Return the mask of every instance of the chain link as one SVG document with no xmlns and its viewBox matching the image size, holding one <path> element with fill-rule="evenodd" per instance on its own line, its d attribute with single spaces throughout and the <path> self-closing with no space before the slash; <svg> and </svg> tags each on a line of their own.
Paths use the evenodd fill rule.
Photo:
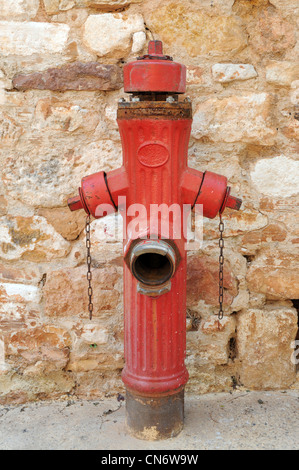
<svg viewBox="0 0 299 470">
<path fill-rule="evenodd" d="M 220 231 L 219 245 L 220 249 L 219 264 L 219 309 L 218 318 L 220 322 L 223 318 L 224 314 L 223 308 L 224 296 L 224 241 L 223 235 L 224 231 L 224 224 L 222 219 L 222 215 L 220 213 L 219 233 Z"/>
<path fill-rule="evenodd" d="M 224 240 L 223 236 L 224 230 L 224 223 L 222 219 L 222 215 L 220 213 L 219 233 L 220 231 L 219 245 L 220 249 L 219 264 L 219 307 L 218 318 L 220 322 L 223 318 L 224 314 L 223 308 L 224 296 Z M 88 296 L 89 300 L 88 308 L 90 321 L 92 319 L 93 309 L 92 297 L 93 295 L 92 283 L 91 260 L 91 249 L 90 226 L 90 215 L 88 215 L 86 219 L 86 224 L 85 228 L 86 234 L 87 263 Z"/>
<path fill-rule="evenodd" d="M 90 215 L 88 215 L 86 219 L 86 224 L 85 229 L 86 233 L 86 237 L 87 259 L 87 269 L 88 291 L 88 295 L 89 301 L 88 305 L 89 317 L 90 321 L 92 319 L 93 309 L 92 297 L 93 295 L 92 282 L 91 261 L 91 248 L 90 227 Z"/>
</svg>

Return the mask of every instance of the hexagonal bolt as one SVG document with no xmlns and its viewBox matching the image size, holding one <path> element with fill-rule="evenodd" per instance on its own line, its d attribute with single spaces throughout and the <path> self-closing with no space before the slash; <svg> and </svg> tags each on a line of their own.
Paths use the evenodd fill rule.
<svg viewBox="0 0 299 470">
<path fill-rule="evenodd" d="M 176 101 L 174 97 L 172 96 L 168 96 L 166 99 L 167 102 L 170 103 L 174 103 Z"/>
<path fill-rule="evenodd" d="M 156 40 L 154 41 L 150 41 L 148 47 L 148 54 L 151 55 L 163 55 L 163 45 L 162 41 Z"/>
</svg>

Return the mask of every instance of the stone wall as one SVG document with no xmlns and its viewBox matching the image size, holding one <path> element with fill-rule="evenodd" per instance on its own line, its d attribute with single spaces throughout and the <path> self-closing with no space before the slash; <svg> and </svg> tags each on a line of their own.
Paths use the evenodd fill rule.
<svg viewBox="0 0 299 470">
<path fill-rule="evenodd" d="M 66 205 L 67 198 L 76 194 L 82 176 L 101 170 L 116 168 L 121 164 L 121 144 L 115 120 L 117 103 L 122 95 L 122 64 L 146 51 L 146 42 L 153 37 L 164 41 L 166 52 L 188 66 L 188 95 L 193 101 L 194 119 L 189 155 L 190 166 L 227 175 L 234 194 L 243 198 L 243 207 L 240 213 L 225 212 L 225 318 L 219 330 L 217 325 L 218 279 L 218 220 L 205 221 L 203 247 L 188 254 L 187 364 L 191 376 L 187 391 L 195 393 L 218 392 L 239 387 L 247 389 L 271 389 L 297 387 L 295 366 L 291 361 L 292 347 L 298 328 L 299 278 L 298 274 L 299 102 L 298 26 L 299 0 L 94 0 L 0 0 L 0 211 L 0 404 L 66 396 L 94 398 L 123 391 L 120 375 L 123 365 L 122 244 L 112 239 L 114 223 L 122 224 L 118 216 L 92 222 L 92 247 L 94 275 L 94 318 L 90 323 L 87 312 L 84 213 L 70 213 Z"/>
</svg>

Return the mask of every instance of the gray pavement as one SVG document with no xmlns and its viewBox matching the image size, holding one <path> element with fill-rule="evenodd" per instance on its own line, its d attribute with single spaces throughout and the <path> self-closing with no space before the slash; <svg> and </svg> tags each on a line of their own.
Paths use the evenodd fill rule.
<svg viewBox="0 0 299 470">
<path fill-rule="evenodd" d="M 251 449 L 287 449 L 291 450 L 299 448 L 299 422 L 298 417 L 299 397 L 298 390 L 273 392 L 256 392 L 236 391 L 232 393 L 210 394 L 197 397 L 187 395 L 185 405 L 185 427 L 181 434 L 175 438 L 158 442 L 141 441 L 132 437 L 127 433 L 125 425 L 125 403 L 113 397 L 102 401 L 67 401 L 41 402 L 24 405 L 0 407 L 0 450 L 166 450 Z"/>
</svg>

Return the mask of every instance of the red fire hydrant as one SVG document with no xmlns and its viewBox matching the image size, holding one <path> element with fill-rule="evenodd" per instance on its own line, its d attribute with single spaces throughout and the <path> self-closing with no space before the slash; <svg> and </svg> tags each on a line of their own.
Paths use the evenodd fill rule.
<svg viewBox="0 0 299 470">
<path fill-rule="evenodd" d="M 168 211 L 168 225 L 162 211 L 158 212 L 157 223 L 152 224 L 151 211 L 160 207 L 179 207 L 182 212 L 184 206 L 192 208 L 196 205 L 202 205 L 204 217 L 213 218 L 227 207 L 238 210 L 242 200 L 230 196 L 230 190 L 225 177 L 207 171 L 203 173 L 187 167 L 188 145 L 191 131 L 192 111 L 190 100 L 179 100 L 179 95 L 186 91 L 186 66 L 174 62 L 169 56 L 164 56 L 161 41 L 150 41 L 148 54 L 124 66 L 124 91 L 131 94 L 130 101 L 120 100 L 118 108 L 118 122 L 123 148 L 123 167 L 106 174 L 102 172 L 83 178 L 79 196 L 67 201 L 71 210 L 84 208 L 87 213 L 97 218 L 117 210 L 124 216 L 124 285 L 125 365 L 122 376 L 127 392 L 126 398 L 127 424 L 131 432 L 137 437 L 145 439 L 161 439 L 176 436 L 183 428 L 184 388 L 188 380 L 188 373 L 184 362 L 186 350 L 186 266 L 187 262 L 183 219 Z M 139 228 L 135 231 L 134 218 L 140 207 L 144 209 L 139 219 Z"/>
</svg>

